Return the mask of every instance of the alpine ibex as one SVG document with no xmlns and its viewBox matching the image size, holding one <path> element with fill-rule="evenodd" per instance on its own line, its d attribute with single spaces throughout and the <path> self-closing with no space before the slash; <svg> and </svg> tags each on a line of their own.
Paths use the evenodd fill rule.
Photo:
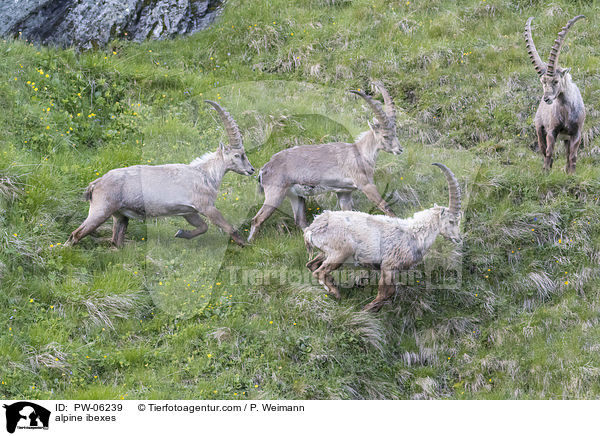
<svg viewBox="0 0 600 436">
<path fill-rule="evenodd" d="M 355 143 L 344 143 L 338 142 L 315 145 L 298 146 L 278 152 L 263 167 L 259 173 L 260 190 L 265 194 L 264 204 L 253 219 L 248 241 L 253 239 L 262 223 L 268 218 L 282 202 L 287 194 L 291 201 L 295 223 L 303 229 L 307 226 L 305 207 L 305 197 L 331 191 L 336 192 L 341 210 L 352 210 L 352 191 L 359 189 L 388 216 L 395 216 L 379 193 L 374 183 L 375 164 L 379 150 L 399 154 L 403 151 L 396 134 L 396 112 L 391 97 L 381 83 L 376 81 L 375 85 L 383 95 L 385 108 L 370 96 L 361 91 L 355 90 L 350 91 L 364 99 L 374 112 L 375 116 L 374 124 L 369 124 L 369 131 L 361 134 Z"/>
<path fill-rule="evenodd" d="M 452 171 L 442 164 L 433 163 L 445 173 L 449 189 L 449 207 L 436 206 L 416 213 L 411 218 L 403 219 L 350 211 L 326 211 L 315 218 L 314 222 L 304 230 L 304 239 L 310 253 L 313 247 L 321 251 L 317 256 L 306 264 L 316 279 L 336 298 L 340 299 L 340 293 L 336 286 L 330 273 L 341 266 L 346 260 L 369 267 L 381 269 L 377 298 L 365 306 L 364 310 L 378 311 L 387 299 L 393 296 L 398 272 L 409 268 L 421 261 L 439 234 L 455 242 L 460 241 L 460 219 L 461 197 L 459 184 Z"/>
<path fill-rule="evenodd" d="M 586 115 L 583 101 L 579 89 L 573 81 L 570 72 L 571 68 L 563 68 L 558 65 L 558 58 L 568 32 L 573 24 L 586 16 L 580 15 L 570 20 L 558 34 L 549 56 L 548 65 L 542 61 L 537 51 L 532 38 L 531 28 L 532 16 L 528 19 L 525 28 L 525 37 L 528 53 L 543 86 L 543 96 L 540 102 L 535 118 L 535 125 L 538 138 L 539 149 L 544 157 L 544 171 L 552 168 L 554 147 L 557 140 L 564 139 L 567 160 L 566 167 L 567 173 L 571 174 L 575 172 L 577 155 L 582 135 L 582 131 Z"/>
<path fill-rule="evenodd" d="M 86 200 L 90 201 L 89 215 L 82 225 L 71 234 L 65 245 L 74 245 L 113 215 L 113 228 L 112 243 L 118 247 L 122 246 L 129 218 L 141 219 L 152 217 L 182 215 L 195 229 L 191 231 L 179 230 L 174 237 L 190 239 L 206 232 L 209 227 L 200 215 L 206 217 L 217 226 L 229 233 L 236 243 L 243 246 L 245 242 L 241 237 L 225 219 L 214 204 L 222 178 L 230 170 L 243 175 L 251 175 L 255 171 L 245 154 L 241 135 L 238 127 L 231 115 L 215 102 L 206 100 L 217 112 L 225 126 L 229 138 L 230 146 L 225 146 L 221 142 L 216 152 L 207 153 L 188 164 L 169 164 L 153 166 L 139 165 L 111 170 L 103 176 L 90 183 L 85 193 Z"/>
</svg>

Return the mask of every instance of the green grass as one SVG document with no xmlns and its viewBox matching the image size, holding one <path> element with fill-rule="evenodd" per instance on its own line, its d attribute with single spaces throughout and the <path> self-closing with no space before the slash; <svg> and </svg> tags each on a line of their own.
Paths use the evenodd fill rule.
<svg viewBox="0 0 600 436">
<path fill-rule="evenodd" d="M 213 27 L 188 38 L 138 44 L 116 41 L 105 50 L 84 53 L 32 46 L 25 41 L 1 41 L 0 93 L 0 231 L 0 398 L 164 399 L 169 398 L 233 399 L 442 398 L 600 398 L 599 266 L 600 260 L 599 141 L 589 134 L 574 176 L 565 175 L 562 148 L 551 174 L 542 173 L 532 123 L 541 88 L 522 42 L 522 29 L 528 16 L 535 16 L 534 39 L 544 59 L 558 31 L 573 15 L 583 13 L 589 18 L 573 27 L 560 59 L 581 89 L 588 111 L 586 130 L 593 133 L 599 122 L 599 57 L 593 42 L 599 39 L 598 2 L 476 1 L 231 1 Z M 385 81 L 399 108 L 399 133 L 406 152 L 400 157 L 381 153 L 376 176 L 378 187 L 398 200 L 393 209 L 402 216 L 447 200 L 445 180 L 431 162 L 442 161 L 456 173 L 466 191 L 460 287 L 446 290 L 427 289 L 423 281 L 402 287 L 395 300 L 376 315 L 359 311 L 376 293 L 375 285 L 345 287 L 341 303 L 330 300 L 309 278 L 301 232 L 293 224 L 288 203 L 268 221 L 252 246 L 240 249 L 212 225 L 207 234 L 189 242 L 171 237 L 185 223 L 179 218 L 131 222 L 123 250 L 109 248 L 110 222 L 73 249 L 60 245 L 88 214 L 81 194 L 89 182 L 112 168 L 143 163 L 188 162 L 225 140 L 222 125 L 202 100 L 216 99 L 234 115 L 242 130 L 249 157 L 255 168 L 263 165 L 274 152 L 293 145 L 354 138 L 365 129 L 372 115 L 347 89 L 367 89 L 374 78 Z M 243 232 L 262 201 L 254 179 L 228 173 L 216 204 L 225 217 Z M 439 238 L 426 262 L 447 258 L 456 247 Z M 309 200 L 310 214 L 335 206 L 335 197 L 326 195 Z M 373 210 L 362 194 L 354 194 L 357 209 Z M 346 271 L 341 277 L 351 284 L 356 277 Z"/>
</svg>

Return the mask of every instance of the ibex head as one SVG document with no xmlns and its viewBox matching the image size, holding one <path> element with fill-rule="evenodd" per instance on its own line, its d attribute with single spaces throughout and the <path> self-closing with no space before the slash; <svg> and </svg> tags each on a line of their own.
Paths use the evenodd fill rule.
<svg viewBox="0 0 600 436">
<path fill-rule="evenodd" d="M 449 191 L 449 207 L 436 206 L 441 209 L 440 214 L 440 221 L 439 226 L 440 234 L 454 242 L 460 242 L 461 238 L 459 224 L 460 226 L 461 200 L 461 193 L 459 184 L 455 176 L 449 168 L 440 163 L 432 163 L 444 172 L 447 180 Z"/>
<path fill-rule="evenodd" d="M 211 105 L 216 110 L 224 125 L 229 139 L 229 147 L 220 142 L 219 151 L 222 154 L 225 165 L 226 171 L 233 171 L 239 174 L 246 175 L 254 174 L 255 170 L 249 161 L 245 153 L 241 134 L 237 125 L 232 116 L 217 103 L 206 99 L 205 102 Z"/>
<path fill-rule="evenodd" d="M 363 98 L 372 109 L 375 115 L 373 124 L 369 123 L 369 126 L 374 135 L 375 139 L 382 150 L 395 154 L 401 154 L 403 150 L 397 137 L 396 128 L 396 111 L 390 95 L 381 82 L 374 82 L 374 84 L 381 93 L 384 99 L 385 108 L 377 101 L 370 96 L 359 90 L 350 90 L 349 92 L 356 94 Z"/>
<path fill-rule="evenodd" d="M 563 68 L 558 65 L 558 58 L 566 36 L 569 30 L 575 22 L 586 17 L 583 15 L 579 15 L 570 20 L 562 29 L 559 33 L 555 41 L 550 53 L 549 59 L 547 64 L 542 61 L 537 51 L 532 38 L 531 28 L 531 24 L 533 17 L 528 18 L 525 28 L 525 37 L 528 53 L 536 71 L 540 77 L 543 88 L 543 101 L 548 104 L 552 104 L 555 99 L 563 92 L 566 87 L 566 83 L 570 78 L 570 68 Z"/>
</svg>

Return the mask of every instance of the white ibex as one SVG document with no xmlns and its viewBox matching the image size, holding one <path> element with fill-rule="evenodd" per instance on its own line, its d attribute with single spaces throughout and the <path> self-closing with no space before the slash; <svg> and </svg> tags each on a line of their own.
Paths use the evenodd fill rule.
<svg viewBox="0 0 600 436">
<path fill-rule="evenodd" d="M 180 215 L 196 228 L 191 231 L 179 230 L 174 237 L 190 239 L 206 232 L 209 227 L 200 215 L 206 217 L 217 226 L 230 234 L 234 241 L 240 245 L 244 245 L 244 240 L 225 219 L 214 204 L 221 181 L 226 172 L 230 170 L 243 175 L 252 175 L 255 170 L 246 157 L 239 128 L 229 113 L 214 101 L 205 100 L 216 110 L 225 126 L 229 138 L 230 146 L 225 146 L 221 143 L 217 151 L 206 154 L 188 164 L 170 164 L 153 166 L 139 165 L 111 170 L 103 176 L 90 183 L 84 196 L 90 203 L 89 215 L 82 225 L 71 234 L 65 245 L 74 245 L 112 216 L 114 221 L 112 243 L 118 247 L 122 246 L 129 218 L 143 219 L 147 217 L 169 216 Z"/>
<path fill-rule="evenodd" d="M 278 152 L 263 167 L 259 173 L 260 188 L 265 194 L 264 204 L 253 219 L 248 241 L 253 239 L 262 224 L 282 202 L 287 194 L 291 200 L 295 223 L 303 229 L 307 226 L 305 206 L 305 197 L 331 191 L 336 192 L 341 210 L 352 210 L 352 192 L 357 189 L 361 190 L 375 205 L 387 215 L 395 216 L 374 185 L 374 174 L 376 161 L 379 149 L 399 155 L 402 151 L 396 132 L 396 113 L 391 97 L 381 83 L 376 81 L 375 85 L 383 95 L 385 107 L 364 92 L 355 90 L 350 91 L 364 99 L 375 113 L 375 120 L 373 124 L 369 124 L 370 130 L 362 134 L 355 143 L 344 143 L 338 142 L 316 145 L 308 145 L 298 146 Z"/>
<path fill-rule="evenodd" d="M 314 276 L 325 288 L 327 292 L 339 299 L 340 293 L 336 286 L 330 273 L 347 261 L 373 268 L 378 268 L 381 272 L 377 297 L 370 303 L 365 306 L 364 310 L 378 311 L 386 300 L 394 296 L 398 271 L 409 269 L 421 261 L 439 234 L 455 242 L 460 241 L 460 211 L 461 197 L 459 184 L 453 173 L 443 164 L 433 163 L 445 173 L 449 189 L 449 207 L 435 205 L 431 208 L 415 213 L 412 218 L 402 219 L 350 211 L 327 211 L 317 216 L 312 224 L 304 230 L 304 239 L 310 254 L 313 247 L 321 251 L 317 256 L 306 264 Z"/>
<path fill-rule="evenodd" d="M 566 171 L 571 174 L 575 172 L 577 155 L 582 135 L 582 131 L 586 115 L 583 101 L 579 89 L 573 81 L 570 72 L 571 68 L 563 68 L 558 65 L 558 58 L 566 36 L 573 23 L 586 16 L 580 15 L 570 20 L 559 33 L 550 53 L 548 65 L 542 61 L 533 42 L 531 31 L 531 24 L 533 17 L 528 18 L 525 28 L 525 37 L 528 53 L 543 86 L 543 96 L 540 102 L 535 118 L 535 125 L 538 138 L 539 149 L 544 157 L 544 170 L 550 170 L 552 166 L 554 147 L 557 140 L 564 139 L 567 160 Z"/>
</svg>

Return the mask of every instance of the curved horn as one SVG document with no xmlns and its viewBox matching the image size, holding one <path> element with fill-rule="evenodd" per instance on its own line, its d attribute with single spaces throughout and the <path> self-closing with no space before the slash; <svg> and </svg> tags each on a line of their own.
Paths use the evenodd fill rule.
<svg viewBox="0 0 600 436">
<path fill-rule="evenodd" d="M 209 104 L 216 110 L 225 126 L 227 134 L 229 138 L 230 146 L 232 148 L 243 148 L 242 136 L 236 123 L 232 116 L 226 111 L 217 103 L 209 100 L 204 101 Z"/>
<path fill-rule="evenodd" d="M 382 82 L 378 81 L 374 82 L 374 84 L 381 93 L 383 97 L 385 105 L 384 108 L 386 114 L 389 120 L 394 124 L 396 123 L 396 110 L 392 98 L 387 90 L 384 86 Z"/>
<path fill-rule="evenodd" d="M 360 96 L 367 102 L 374 112 L 377 119 L 383 126 L 390 126 L 390 121 L 385 113 L 382 108 L 381 104 L 370 96 L 361 91 L 355 90 L 350 90 L 349 92 L 353 93 Z"/>
<path fill-rule="evenodd" d="M 539 76 L 541 76 L 545 73 L 547 69 L 547 65 L 542 61 L 538 53 L 532 38 L 531 23 L 534 17 L 529 17 L 526 23 L 524 36 L 525 36 L 526 45 L 529 56 L 532 63 L 535 69 Z"/>
<path fill-rule="evenodd" d="M 440 163 L 433 163 L 432 165 L 439 167 L 444 173 L 446 177 L 448 185 L 449 191 L 449 212 L 455 215 L 459 215 L 461 208 L 461 192 L 459 184 L 455 176 L 449 168 L 444 165 Z"/>
<path fill-rule="evenodd" d="M 583 15 L 579 15 L 568 21 L 568 23 L 562 29 L 558 34 L 558 36 L 554 43 L 549 56 L 547 74 L 548 76 L 553 77 L 555 73 L 558 68 L 558 59 L 560 52 L 565 40 L 567 33 L 574 23 L 583 18 L 587 18 Z"/>
</svg>

